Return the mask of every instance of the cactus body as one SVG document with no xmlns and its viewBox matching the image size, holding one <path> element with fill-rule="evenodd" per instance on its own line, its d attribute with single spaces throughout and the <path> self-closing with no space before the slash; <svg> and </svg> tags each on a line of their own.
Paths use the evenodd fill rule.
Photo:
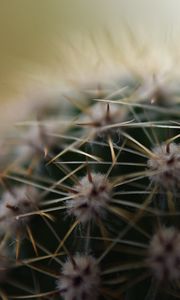
<svg viewBox="0 0 180 300">
<path fill-rule="evenodd" d="M 98 81 L 87 92 L 83 87 L 80 91 L 80 102 L 72 100 L 72 107 L 67 110 L 67 115 L 62 115 L 57 102 L 54 107 L 46 105 L 45 113 L 37 112 L 37 119 L 29 123 L 23 122 L 24 130 L 13 135 L 13 147 L 7 143 L 4 151 L 0 154 L 1 166 L 0 241 L 0 294 L 2 299 L 63 299 L 68 300 L 115 299 L 132 300 L 177 299 L 179 295 L 180 271 L 180 225 L 179 221 L 180 155 L 179 137 L 180 121 L 179 90 L 172 87 L 172 83 L 166 85 L 153 76 L 148 84 L 145 79 L 134 78 L 133 83 L 123 79 L 122 74 L 117 80 L 120 88 L 110 93 L 106 92 L 106 87 Z M 54 126 L 48 126 L 53 121 Z M 124 88 L 125 92 L 118 92 Z"/>
</svg>

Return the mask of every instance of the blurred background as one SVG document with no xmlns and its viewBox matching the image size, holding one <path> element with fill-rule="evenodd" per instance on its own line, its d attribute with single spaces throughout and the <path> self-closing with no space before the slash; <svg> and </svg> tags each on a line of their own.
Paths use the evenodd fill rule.
<svg viewBox="0 0 180 300">
<path fill-rule="evenodd" d="M 124 39 L 128 30 L 132 39 L 135 43 L 144 40 L 151 49 L 155 44 L 161 54 L 162 48 L 169 47 L 172 52 L 178 49 L 180 29 L 180 20 L 179 16 L 180 4 L 179 0 L 75 0 L 0 0 L 0 97 L 1 105 L 0 116 L 2 129 L 8 123 L 22 117 L 24 112 L 28 110 L 28 104 L 35 95 L 44 95 L 58 92 L 65 87 L 67 83 L 76 81 L 78 77 L 83 78 L 89 76 L 86 72 L 93 75 L 92 69 L 97 62 L 97 57 L 103 55 L 102 64 L 108 60 L 108 56 L 112 56 L 116 65 L 116 55 L 124 46 Z M 15 114 L 17 103 L 25 104 Z M 111 45 L 111 38 L 115 45 Z"/>
</svg>

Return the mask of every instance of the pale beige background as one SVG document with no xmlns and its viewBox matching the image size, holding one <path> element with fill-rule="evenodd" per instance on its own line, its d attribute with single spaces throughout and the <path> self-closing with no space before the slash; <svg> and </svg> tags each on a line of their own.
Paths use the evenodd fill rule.
<svg viewBox="0 0 180 300">
<path fill-rule="evenodd" d="M 70 75 L 71 79 L 78 73 L 81 66 L 78 56 L 82 56 L 83 47 L 85 52 L 89 50 L 87 44 L 85 47 L 83 40 L 95 37 L 94 43 L 98 43 L 96 38 L 101 31 L 110 32 L 118 42 L 121 38 L 121 33 L 125 23 L 134 30 L 132 34 L 142 32 L 147 39 L 160 43 L 165 41 L 165 44 L 171 44 L 172 39 L 178 46 L 180 33 L 180 0 L 0 0 L 0 98 L 1 108 L 0 112 L 1 124 L 9 123 L 9 118 L 13 120 L 15 106 L 12 102 L 24 101 L 25 105 L 33 93 L 41 91 L 45 93 L 46 89 L 53 90 L 54 86 L 61 88 L 63 78 Z M 73 46 L 76 59 L 68 57 L 70 47 L 71 57 L 73 52 Z M 102 52 L 104 47 L 102 42 L 102 47 L 98 46 Z M 83 37 L 80 42 L 79 36 Z"/>
</svg>

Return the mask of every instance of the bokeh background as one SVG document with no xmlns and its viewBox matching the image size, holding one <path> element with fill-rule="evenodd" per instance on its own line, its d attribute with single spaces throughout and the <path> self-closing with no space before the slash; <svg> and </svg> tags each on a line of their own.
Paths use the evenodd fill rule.
<svg viewBox="0 0 180 300">
<path fill-rule="evenodd" d="M 161 49 L 166 46 L 170 48 L 172 52 L 179 47 L 180 25 L 180 20 L 179 16 L 180 4 L 180 0 L 75 0 L 0 0 L 0 101 L 1 105 L 0 114 L 0 119 L 1 129 L 14 122 L 16 120 L 24 117 L 24 113 L 28 111 L 28 104 L 34 98 L 39 99 L 33 95 L 40 95 L 41 99 L 47 93 L 51 94 L 60 92 L 66 84 L 67 78 L 73 85 L 73 80 L 90 76 L 86 72 L 91 72 L 97 60 L 95 57 L 106 52 L 103 60 L 104 63 L 106 55 L 114 55 L 113 51 L 118 52 L 120 48 L 123 48 L 125 29 L 132 30 L 132 39 L 136 35 L 139 42 L 143 39 L 148 43 L 148 47 L 153 47 L 154 44 Z M 118 45 L 117 49 L 111 48 L 111 36 Z M 87 59 L 87 52 L 91 59 Z M 16 106 L 20 103 L 20 109 Z"/>
</svg>

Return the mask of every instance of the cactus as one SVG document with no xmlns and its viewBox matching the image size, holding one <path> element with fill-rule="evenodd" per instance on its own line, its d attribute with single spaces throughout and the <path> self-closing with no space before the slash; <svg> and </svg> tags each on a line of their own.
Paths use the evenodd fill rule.
<svg viewBox="0 0 180 300">
<path fill-rule="evenodd" d="M 68 300 L 113 299 L 134 300 L 175 299 L 179 298 L 180 272 L 180 242 L 179 205 L 180 169 L 179 122 L 180 112 L 178 99 L 179 91 L 170 83 L 163 83 L 154 74 L 149 81 L 132 74 L 131 80 L 117 76 L 116 82 L 117 90 L 110 92 L 103 82 L 89 83 L 88 89 L 82 85 L 79 96 L 80 101 L 75 101 L 72 94 L 65 97 L 72 103 L 67 110 L 66 116 L 62 114 L 57 102 L 53 106 L 47 103 L 45 107 L 38 106 L 37 120 L 21 123 L 8 138 L 3 140 L 1 146 L 1 191 L 0 214 L 0 295 L 2 299 L 63 299 Z M 174 79 L 177 88 L 178 79 Z"/>
</svg>

